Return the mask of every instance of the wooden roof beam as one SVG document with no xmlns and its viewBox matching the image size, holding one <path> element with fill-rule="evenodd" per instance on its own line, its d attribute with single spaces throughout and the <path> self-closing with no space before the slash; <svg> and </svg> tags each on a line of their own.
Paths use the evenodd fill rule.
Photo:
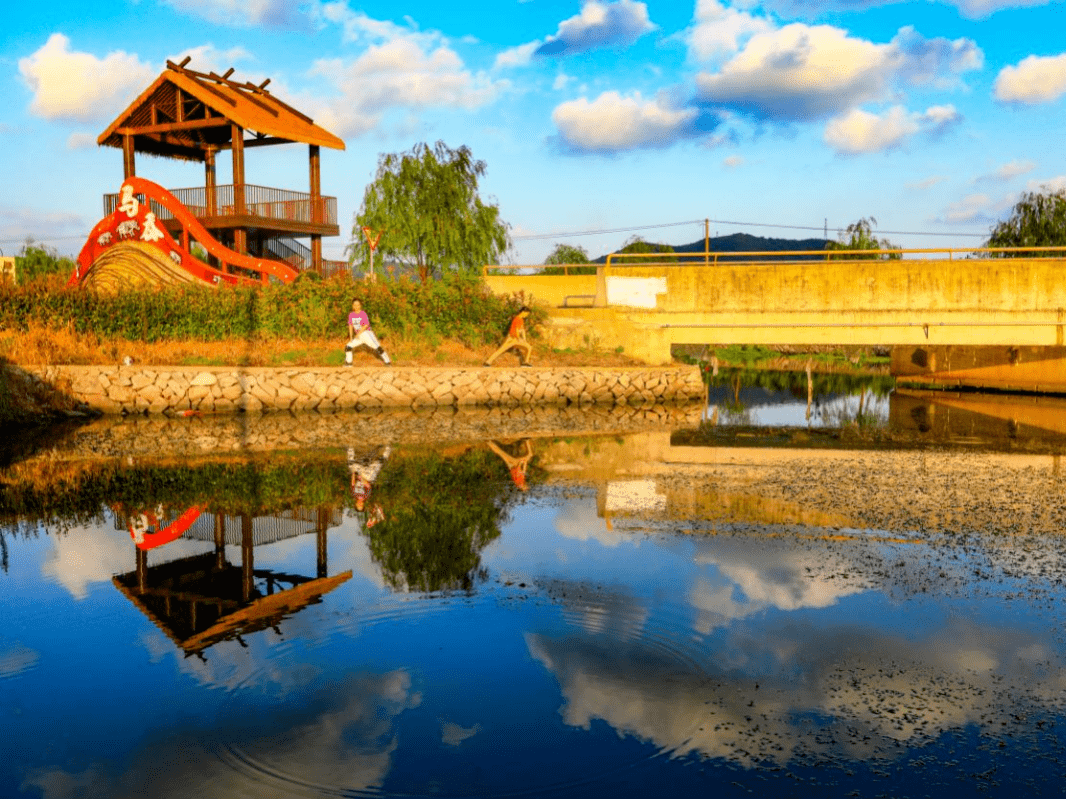
<svg viewBox="0 0 1066 800">
<path fill-rule="evenodd" d="M 192 145 L 179 145 L 151 136 L 143 136 L 142 139 L 147 139 L 148 147 L 139 147 L 137 152 L 158 156 L 179 158 L 196 161 L 205 161 L 205 151 Z"/>
<path fill-rule="evenodd" d="M 121 135 L 142 135 L 166 133 L 171 133 L 181 131 L 188 131 L 207 128 L 229 127 L 229 121 L 222 117 L 212 117 L 203 119 L 187 120 L 183 122 L 175 122 L 161 123 L 144 126 L 128 126 L 117 129 L 115 132 Z"/>
<path fill-rule="evenodd" d="M 243 143 L 246 148 L 282 144 L 293 144 L 295 140 L 263 135 L 251 140 L 247 140 Z"/>
</svg>

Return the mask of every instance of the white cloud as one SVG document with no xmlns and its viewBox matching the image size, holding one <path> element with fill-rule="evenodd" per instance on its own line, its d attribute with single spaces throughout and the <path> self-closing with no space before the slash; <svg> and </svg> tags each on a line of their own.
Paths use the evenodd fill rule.
<svg viewBox="0 0 1066 800">
<path fill-rule="evenodd" d="M 941 37 L 927 39 L 910 26 L 905 26 L 899 30 L 889 45 L 898 75 L 914 85 L 932 85 L 942 88 L 951 88 L 958 84 L 957 74 L 980 69 L 984 63 L 984 54 L 973 40 L 962 38 L 951 40 Z"/>
<path fill-rule="evenodd" d="M 137 56 L 123 51 L 114 51 L 101 59 L 89 53 L 71 51 L 68 36 L 54 32 L 43 46 L 31 55 L 19 60 L 19 70 L 23 80 L 33 94 L 30 110 L 34 115 L 51 120 L 73 120 L 81 122 L 109 119 L 157 76 L 158 71 L 150 65 L 139 60 Z"/>
<path fill-rule="evenodd" d="M 743 165 L 745 161 L 744 158 L 738 155 L 732 155 L 725 158 L 722 163 L 726 167 L 732 169 Z"/>
<path fill-rule="evenodd" d="M 90 132 L 74 132 L 67 138 L 67 147 L 72 150 L 85 149 L 90 149 L 96 146 L 97 142 L 97 136 Z"/>
<path fill-rule="evenodd" d="M 213 23 L 241 27 L 259 26 L 285 28 L 310 28 L 310 20 L 302 9 L 300 4 L 291 0 L 164 0 L 165 3 L 179 12 L 199 17 Z"/>
<path fill-rule="evenodd" d="M 616 547 L 622 544 L 633 545 L 633 538 L 624 531 L 615 531 L 607 525 L 606 521 L 599 517 L 595 506 L 572 504 L 563 508 L 553 521 L 556 531 L 566 538 L 581 541 L 595 541 L 606 547 Z"/>
<path fill-rule="evenodd" d="M 0 679 L 10 678 L 32 669 L 40 659 L 40 654 L 36 651 L 25 647 L 16 642 L 5 643 L 5 649 L 0 652 Z"/>
<path fill-rule="evenodd" d="M 77 251 L 82 245 L 91 227 L 81 216 L 73 213 L 53 210 L 47 211 L 32 208 L 0 205 L 0 239 L 8 241 L 23 240 L 27 237 L 37 240 L 47 242 L 62 238 L 74 243 L 72 246 L 59 248 L 61 252 Z M 12 254 L 4 247 L 7 254 Z"/>
<path fill-rule="evenodd" d="M 600 0 L 586 0 L 579 14 L 560 23 L 556 35 L 547 38 L 536 50 L 537 55 L 564 56 L 604 47 L 619 47 L 631 45 L 642 35 L 657 28 L 649 19 L 646 3 L 630 0 L 617 0 L 613 3 Z"/>
<path fill-rule="evenodd" d="M 552 86 L 553 90 L 560 91 L 566 87 L 573 79 L 572 77 L 560 72 L 555 78 Z"/>
<path fill-rule="evenodd" d="M 1059 706 L 1066 666 L 1026 632 L 954 622 L 925 636 L 896 638 L 859 627 L 818 633 L 795 623 L 769 634 L 747 631 L 724 639 L 713 660 L 687 670 L 659 653 L 610 636 L 581 640 L 527 634 L 528 653 L 556 677 L 565 702 L 558 710 L 564 724 L 586 730 L 599 719 L 618 732 L 652 744 L 661 753 L 675 758 L 694 753 L 751 768 L 770 762 L 780 764 L 816 759 L 832 763 L 838 756 L 874 764 L 903 751 L 901 745 L 922 747 L 945 732 L 971 725 L 988 737 L 1003 729 L 1019 703 L 1051 713 Z"/>
<path fill-rule="evenodd" d="M 899 147 L 921 130 L 936 135 L 962 119 L 954 106 L 933 106 L 921 114 L 908 111 L 901 106 L 895 106 L 878 115 L 858 108 L 828 122 L 823 140 L 838 153 L 849 155 L 883 151 Z"/>
<path fill-rule="evenodd" d="M 192 59 L 187 66 L 192 69 L 202 72 L 216 71 L 221 74 L 238 62 L 251 60 L 252 56 L 244 47 L 236 46 L 222 51 L 211 44 L 207 44 L 188 48 L 172 56 L 171 61 L 182 62 L 186 56 Z M 240 80 L 251 80 L 258 83 L 256 76 L 247 75 L 241 76 Z"/>
<path fill-rule="evenodd" d="M 742 43 L 755 34 L 770 32 L 774 26 L 768 19 L 755 17 L 748 13 L 723 6 L 718 0 L 698 0 L 692 25 L 687 33 L 688 50 L 696 60 L 705 61 L 717 56 L 728 55 L 737 51 Z"/>
<path fill-rule="evenodd" d="M 909 189 L 924 190 L 943 182 L 947 180 L 947 176 L 943 175 L 935 175 L 924 179 L 912 182 L 906 184 L 906 188 Z"/>
<path fill-rule="evenodd" d="M 987 194 L 978 193 L 967 196 L 949 205 L 944 214 L 944 221 L 951 223 L 962 223 L 987 222 L 994 219 L 992 199 Z"/>
<path fill-rule="evenodd" d="M 471 73 L 453 50 L 443 45 L 428 49 L 423 46 L 424 40 L 404 36 L 370 47 L 354 61 L 348 62 L 341 59 L 321 60 L 315 63 L 311 72 L 327 77 L 335 86 L 339 95 L 315 115 L 318 122 L 339 135 L 357 135 L 378 126 L 383 111 L 398 108 L 418 110 L 434 107 L 473 109 L 489 102 L 510 84 L 491 80 L 485 73 Z"/>
<path fill-rule="evenodd" d="M 1027 191 L 1034 192 L 1054 192 L 1066 190 L 1066 176 L 1058 176 L 1047 179 L 1032 180 L 1027 183 Z"/>
<path fill-rule="evenodd" d="M 534 41 L 511 48 L 498 54 L 494 63 L 494 69 L 517 67 L 524 66 L 530 63 L 535 52 L 541 44 L 539 41 Z"/>
<path fill-rule="evenodd" d="M 344 0 L 338 2 L 326 3 L 319 7 L 317 13 L 323 21 L 341 26 L 344 42 L 382 42 L 400 38 L 417 39 L 426 47 L 441 41 L 442 37 L 436 32 L 420 32 L 411 18 L 404 18 L 408 23 L 407 28 L 387 20 L 377 20 L 360 11 L 353 11 Z"/>
<path fill-rule="evenodd" d="M 997 169 L 994 172 L 979 176 L 975 180 L 975 182 L 984 181 L 994 181 L 996 182 L 1007 181 L 1031 171 L 1036 167 L 1035 162 L 1029 161 L 1013 160 L 1002 165 Z"/>
<path fill-rule="evenodd" d="M 444 744 L 449 746 L 456 747 L 460 746 L 462 742 L 480 732 L 482 728 L 479 722 L 470 727 L 466 728 L 451 722 L 441 721 L 442 731 L 441 739 Z"/>
<path fill-rule="evenodd" d="M 638 91 L 628 98 L 614 91 L 602 93 L 594 102 L 583 98 L 559 104 L 552 113 L 552 118 L 564 142 L 573 150 L 593 152 L 610 152 L 645 147 L 666 147 L 680 139 L 696 133 L 695 123 L 698 112 L 694 109 L 675 109 L 664 106 L 659 100 L 644 100 Z"/>
<path fill-rule="evenodd" d="M 791 121 L 820 119 L 847 111 L 861 103 L 887 97 L 896 81 L 920 84 L 941 82 L 959 73 L 977 68 L 984 61 L 980 50 L 969 40 L 924 39 L 910 28 L 902 28 L 890 44 L 879 44 L 849 36 L 845 30 L 826 25 L 810 26 L 796 22 L 780 29 L 754 35 L 743 49 L 715 73 L 704 72 L 697 75 L 697 97 L 703 103 L 731 108 L 762 118 Z"/>
<path fill-rule="evenodd" d="M 898 0 L 767 0 L 762 5 L 780 15 L 792 19 L 836 12 L 854 13 L 870 8 L 887 5 L 898 2 Z M 975 19 L 985 18 L 1003 9 L 1031 7 L 1047 4 L 1048 0 L 946 0 L 945 4 L 955 6 L 964 18 Z"/>
<path fill-rule="evenodd" d="M 993 97 L 1002 102 L 1033 104 L 1053 101 L 1066 93 L 1066 53 L 1060 55 L 1047 57 L 1029 56 L 1014 66 L 1005 66 L 998 75 L 993 86 Z"/>
<path fill-rule="evenodd" d="M 978 19 L 987 17 L 998 11 L 1005 9 L 1032 7 L 1046 4 L 1048 0 L 956 0 L 953 4 L 959 9 L 963 16 L 972 19 Z"/>
</svg>

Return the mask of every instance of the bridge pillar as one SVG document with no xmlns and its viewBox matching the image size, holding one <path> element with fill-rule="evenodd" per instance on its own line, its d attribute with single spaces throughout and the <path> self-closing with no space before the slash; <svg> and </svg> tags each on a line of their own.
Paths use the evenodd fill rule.
<svg viewBox="0 0 1066 800">
<path fill-rule="evenodd" d="M 1066 346 L 988 346 L 931 345 L 927 346 L 901 346 L 892 348 L 891 372 L 899 384 L 946 388 L 987 388 L 1005 391 L 1019 391 L 1043 393 L 1066 393 Z"/>
<path fill-rule="evenodd" d="M 646 314 L 630 309 L 609 308 L 560 308 L 552 309 L 543 332 L 548 345 L 555 349 L 615 351 L 625 354 L 651 365 L 662 365 L 671 363 L 672 332 Z"/>
</svg>

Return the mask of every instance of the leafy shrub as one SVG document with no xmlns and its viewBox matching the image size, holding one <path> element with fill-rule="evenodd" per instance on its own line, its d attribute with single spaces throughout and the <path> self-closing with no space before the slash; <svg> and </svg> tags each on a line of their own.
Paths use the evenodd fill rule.
<svg viewBox="0 0 1066 800">
<path fill-rule="evenodd" d="M 33 282 L 45 277 L 56 276 L 66 279 L 73 273 L 75 266 L 74 261 L 67 257 L 60 257 L 56 251 L 41 244 L 36 244 L 31 241 L 26 242 L 21 254 L 15 257 L 16 273 L 20 283 Z"/>
<path fill-rule="evenodd" d="M 344 274 L 325 280 L 282 284 L 211 287 L 195 285 L 133 290 L 111 295 L 35 282 L 16 286 L 0 285 L 0 327 L 25 331 L 32 322 L 52 328 L 71 326 L 77 333 L 145 342 L 179 339 L 215 341 L 232 338 L 249 339 L 264 337 L 301 340 L 343 335 L 353 297 L 361 298 L 378 335 L 401 334 L 416 339 L 427 333 L 437 344 L 441 338 L 455 339 L 470 347 L 496 342 L 523 301 L 522 295 L 506 298 L 493 296 L 478 278 L 451 276 L 425 284 L 405 279 L 371 282 L 355 280 Z M 544 312 L 535 309 L 533 322 L 543 321 Z"/>
</svg>

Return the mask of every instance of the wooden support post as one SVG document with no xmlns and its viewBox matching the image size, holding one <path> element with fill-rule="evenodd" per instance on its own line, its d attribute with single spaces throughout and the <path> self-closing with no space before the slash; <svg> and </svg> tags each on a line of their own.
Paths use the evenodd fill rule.
<svg viewBox="0 0 1066 800">
<path fill-rule="evenodd" d="M 224 515 L 216 512 L 215 519 L 214 539 L 216 560 L 215 566 L 217 570 L 222 570 L 225 566 L 225 520 Z"/>
<path fill-rule="evenodd" d="M 323 578 L 327 576 L 327 533 L 329 518 L 329 509 L 325 507 L 319 507 L 317 515 L 317 525 L 316 529 L 317 537 L 317 578 Z"/>
<path fill-rule="evenodd" d="M 321 190 L 321 170 L 320 147 L 316 145 L 309 145 L 309 176 L 311 209 L 310 210 L 310 221 L 315 224 L 323 222 Z M 321 241 L 321 235 L 311 235 L 312 269 L 322 275 L 323 271 Z"/>
<path fill-rule="evenodd" d="M 123 150 L 123 162 L 124 180 L 135 176 L 135 153 L 133 136 L 125 133 L 122 138 Z"/>
<path fill-rule="evenodd" d="M 242 563 L 242 599 L 246 602 L 250 601 L 254 586 L 254 554 L 253 521 L 252 517 L 245 513 L 241 513 L 241 541 Z"/>
<path fill-rule="evenodd" d="M 148 555 L 147 551 L 140 548 L 135 548 L 136 560 L 136 572 L 138 584 L 138 588 L 140 592 L 146 591 L 148 587 L 147 572 L 147 565 Z"/>
<path fill-rule="evenodd" d="M 213 149 L 207 149 L 205 152 L 205 181 L 206 203 L 205 214 L 209 217 L 213 217 L 217 215 L 217 205 L 216 188 L 217 184 L 215 156 L 217 152 Z"/>
<path fill-rule="evenodd" d="M 322 236 L 313 234 L 310 238 L 310 242 L 312 269 L 325 277 L 322 256 Z"/>
<path fill-rule="evenodd" d="M 240 216 L 247 214 L 245 199 L 245 181 L 243 129 L 234 123 L 231 127 L 232 140 L 233 181 L 234 203 L 234 214 Z M 234 228 L 234 250 L 243 254 L 247 254 L 247 233 L 245 228 Z"/>
</svg>

